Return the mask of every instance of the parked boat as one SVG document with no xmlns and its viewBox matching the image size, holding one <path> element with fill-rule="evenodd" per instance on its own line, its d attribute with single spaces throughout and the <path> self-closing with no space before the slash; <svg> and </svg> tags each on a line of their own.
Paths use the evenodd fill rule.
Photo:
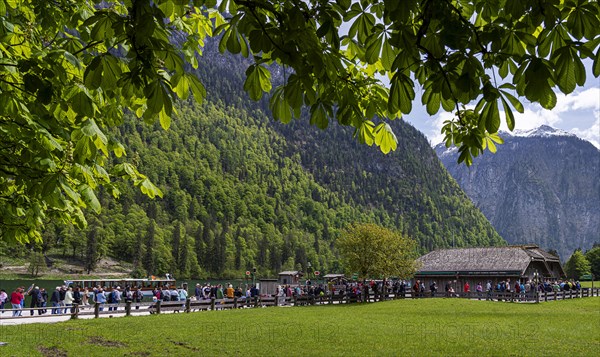
<svg viewBox="0 0 600 357">
<path fill-rule="evenodd" d="M 132 278 L 110 279 L 98 278 L 100 279 L 89 279 L 67 280 L 64 281 L 65 285 L 69 287 L 78 287 L 82 289 L 86 288 L 89 290 L 99 286 L 109 291 L 117 287 L 124 289 L 128 287 L 133 291 L 140 289 L 146 295 L 151 295 L 153 290 L 157 287 L 161 289 L 166 286 L 170 289 L 176 287 L 176 280 L 168 274 L 164 278 L 160 278 L 153 276 L 146 278 Z"/>
</svg>

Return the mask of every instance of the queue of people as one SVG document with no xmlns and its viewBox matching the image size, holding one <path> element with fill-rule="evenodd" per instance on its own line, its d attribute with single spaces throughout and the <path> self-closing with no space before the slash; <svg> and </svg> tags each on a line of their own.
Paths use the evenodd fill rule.
<svg viewBox="0 0 600 357">
<path fill-rule="evenodd" d="M 537 283 L 530 280 L 525 281 L 521 280 L 518 280 L 511 284 L 510 278 L 506 280 L 493 283 L 489 280 L 486 284 L 486 292 L 513 293 L 520 295 L 528 295 L 537 292 L 541 293 L 543 292 L 547 292 L 576 291 L 582 290 L 579 281 L 570 280 L 542 281 Z"/>
<path fill-rule="evenodd" d="M 27 289 L 18 286 L 10 295 L 4 289 L 0 289 L 0 310 L 2 315 L 9 305 L 12 311 L 12 316 L 22 316 L 26 296 L 31 297 L 30 312 L 32 317 L 37 310 L 38 315 L 46 314 L 49 307 L 51 315 L 72 313 L 73 305 L 86 306 L 98 303 L 100 312 L 108 305 L 108 311 L 117 311 L 119 303 L 126 302 L 136 303 L 135 308 L 139 309 L 144 297 L 143 291 L 136 286 L 122 288 L 118 286 L 110 289 L 106 287 L 97 286 L 92 289 L 59 285 L 49 294 L 45 288 L 32 285 Z M 437 281 L 430 282 L 428 290 L 423 282 L 417 280 L 413 283 L 405 280 L 369 281 L 361 282 L 344 280 L 325 284 L 312 285 L 309 281 L 304 285 L 278 285 L 275 292 L 279 305 L 285 305 L 287 298 L 305 296 L 321 297 L 331 295 L 346 296 L 358 302 L 362 302 L 364 295 L 373 293 L 375 297 L 391 293 L 398 295 L 412 292 L 413 297 L 439 296 Z M 445 297 L 475 296 L 466 294 L 473 292 L 481 300 L 485 296 L 486 300 L 498 299 L 498 293 L 514 293 L 517 299 L 527 299 L 537 292 L 579 291 L 581 287 L 579 281 L 572 280 L 535 282 L 518 280 L 513 283 L 508 279 L 500 281 L 478 282 L 474 288 L 466 281 L 462 287 L 462 291 L 457 292 L 457 282 L 449 281 L 444 284 Z M 222 300 L 226 298 L 251 299 L 261 295 L 256 285 L 235 288 L 230 283 L 212 285 L 208 282 L 204 285 L 196 284 L 192 299 L 198 301 L 215 299 Z M 157 287 L 151 292 L 153 301 L 185 301 L 188 297 L 187 286 L 183 284 L 180 288 L 165 286 Z"/>
<path fill-rule="evenodd" d="M 252 298 L 259 295 L 259 289 L 254 285 L 250 286 L 245 289 L 241 287 L 234 288 L 232 284 L 228 283 L 224 285 L 222 284 L 218 284 L 212 285 L 208 282 L 203 285 L 196 284 L 193 298 L 198 301 L 216 299 L 218 300 L 226 298 L 232 299 L 236 297 L 239 299 Z"/>
<path fill-rule="evenodd" d="M 0 310 L 3 314 L 5 309 L 11 304 L 13 316 L 21 316 L 26 296 L 31 297 L 30 308 L 30 315 L 34 315 L 36 310 L 40 316 L 48 313 L 49 308 L 52 315 L 71 313 L 75 304 L 81 307 L 89 306 L 98 303 L 100 312 L 106 308 L 110 311 L 117 311 L 119 303 L 128 302 L 136 303 L 135 309 L 139 309 L 144 297 L 143 291 L 136 286 L 122 288 L 119 286 L 112 288 L 97 286 L 91 289 L 63 285 L 56 287 L 50 294 L 44 289 L 33 285 L 26 291 L 25 287 L 16 288 L 10 295 L 4 289 L 0 290 Z M 197 283 L 194 296 L 191 298 L 198 300 L 215 298 L 220 299 L 237 297 L 241 299 L 258 296 L 260 290 L 255 286 L 250 287 L 245 291 L 240 287 L 234 289 L 232 284 L 220 285 L 222 284 L 212 285 L 208 283 L 203 286 Z M 188 297 L 187 284 L 178 288 L 165 285 L 154 288 L 149 295 L 153 302 L 162 301 L 185 301 Z"/>
<path fill-rule="evenodd" d="M 494 282 L 491 279 L 486 282 L 478 282 L 474 289 L 467 280 L 462 287 L 462 291 L 457 291 L 459 287 L 456 282 L 450 281 L 446 282 L 444 286 L 444 296 L 449 297 L 474 296 L 468 294 L 473 293 L 480 299 L 486 292 L 486 300 L 492 300 L 494 293 L 512 293 L 516 294 L 518 300 L 533 296 L 533 293 L 571 291 L 579 291 L 581 288 L 579 281 L 569 280 L 562 281 L 558 280 L 554 281 L 545 281 L 537 283 L 530 280 L 518 280 L 513 283 L 508 279 L 500 281 Z M 415 296 L 422 297 L 427 296 L 427 289 L 424 284 L 420 280 L 416 280 L 412 287 L 412 291 Z M 436 296 L 438 289 L 437 283 L 434 281 L 429 284 L 428 293 L 432 296 Z"/>
<path fill-rule="evenodd" d="M 57 286 L 50 294 L 43 288 L 33 285 L 26 290 L 25 287 L 18 287 L 9 295 L 4 289 L 0 290 L 0 310 L 2 315 L 9 305 L 12 311 L 12 316 L 22 316 L 26 296 L 30 296 L 30 313 L 32 317 L 37 310 L 38 315 L 43 315 L 48 313 L 48 308 L 52 315 L 72 313 L 75 304 L 83 307 L 99 303 L 99 308 L 102 312 L 107 304 L 108 306 L 108 311 L 117 311 L 117 304 L 124 302 L 132 302 L 139 303 L 143 301 L 144 297 L 143 291 L 135 286 L 131 287 L 127 286 L 123 289 L 119 286 L 112 288 L 97 286 L 91 289 L 85 288 L 66 286 L 67 285 Z M 187 299 L 187 291 L 183 286 L 179 289 L 172 289 L 168 294 L 168 299 L 171 301 Z M 159 296 L 163 300 L 167 300 L 167 296 L 163 297 L 162 293 L 158 295 L 154 291 L 152 296 Z M 139 304 L 134 308 L 139 309 Z"/>
</svg>

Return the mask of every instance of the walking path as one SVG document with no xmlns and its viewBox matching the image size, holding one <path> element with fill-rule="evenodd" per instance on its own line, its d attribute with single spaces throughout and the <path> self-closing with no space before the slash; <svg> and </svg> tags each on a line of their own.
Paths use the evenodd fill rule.
<svg viewBox="0 0 600 357">
<path fill-rule="evenodd" d="M 71 314 L 52 315 L 50 312 L 39 316 L 37 313 L 33 316 L 25 315 L 21 318 L 7 319 L 2 319 L 0 315 L 0 327 L 5 326 L 38 323 L 53 323 L 67 321 L 71 319 Z M 124 310 L 119 310 L 108 314 L 104 313 L 99 315 L 100 318 L 124 317 L 126 314 Z M 147 305 L 145 310 L 139 310 L 133 315 L 136 316 L 150 315 L 150 311 L 147 311 Z M 95 317 L 92 313 L 87 315 L 82 315 L 78 316 L 78 319 L 92 319 Z M 175 311 L 165 311 L 161 313 L 172 313 Z M 5 315 L 11 312 L 4 312 Z M 23 311 L 25 312 L 30 313 L 27 311 Z"/>
</svg>

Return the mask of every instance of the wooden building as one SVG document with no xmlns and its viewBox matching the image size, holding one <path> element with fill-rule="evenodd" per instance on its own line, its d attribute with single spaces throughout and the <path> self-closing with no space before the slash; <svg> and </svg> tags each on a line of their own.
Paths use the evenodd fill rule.
<svg viewBox="0 0 600 357">
<path fill-rule="evenodd" d="M 348 279 L 344 276 L 346 275 L 342 274 L 331 273 L 323 276 L 325 280 L 326 284 L 325 285 L 327 292 L 338 291 L 344 290 L 345 289 L 345 285 L 344 285 L 347 281 Z"/>
<path fill-rule="evenodd" d="M 278 279 L 260 278 L 258 286 L 260 295 L 275 295 L 277 290 L 277 285 L 278 287 L 279 283 Z"/>
<path fill-rule="evenodd" d="M 300 280 L 303 276 L 305 274 L 301 271 L 283 271 L 278 274 L 279 276 L 279 284 L 284 285 L 296 285 L 300 284 Z"/>
<path fill-rule="evenodd" d="M 346 279 L 344 274 L 336 273 L 331 273 L 323 276 L 323 280 L 324 278 L 326 282 L 335 281 L 336 283 L 340 283 L 345 281 L 348 279 Z"/>
<path fill-rule="evenodd" d="M 494 287 L 501 281 L 509 281 L 512 291 L 516 281 L 524 282 L 540 280 L 556 280 L 565 276 L 559 258 L 541 249 L 535 245 L 522 245 L 518 246 L 479 248 L 446 249 L 433 251 L 419 258 L 421 266 L 414 279 L 419 280 L 423 283 L 427 291 L 434 280 L 437 284 L 438 292 L 443 292 L 446 285 L 449 281 L 456 292 L 463 292 L 465 282 L 469 282 L 471 292 L 475 291 L 477 284 L 481 282 L 484 290 L 489 279 Z"/>
</svg>

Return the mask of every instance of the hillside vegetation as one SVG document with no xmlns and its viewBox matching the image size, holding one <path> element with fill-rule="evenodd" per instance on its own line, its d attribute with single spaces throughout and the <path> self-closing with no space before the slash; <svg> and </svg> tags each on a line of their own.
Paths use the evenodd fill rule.
<svg viewBox="0 0 600 357">
<path fill-rule="evenodd" d="M 341 128 L 330 128 L 325 132 L 308 128 L 305 120 L 286 125 L 275 122 L 265 114 L 265 102 L 251 103 L 242 90 L 243 58 L 214 56 L 214 43 L 208 43 L 199 73 L 206 84 L 210 100 L 199 106 L 190 101 L 177 104 L 178 117 L 167 132 L 157 125 L 149 126 L 131 116 L 112 135 L 125 145 L 128 157 L 164 192 L 164 197 L 151 200 L 128 184 L 120 183 L 121 198 L 115 201 L 108 192 L 101 193 L 102 213 L 89 221 L 89 226 L 84 232 L 69 226 L 52 225 L 44 234 L 44 251 L 79 257 L 87 270 L 94 271 L 96 260 L 106 256 L 133 263 L 135 275 L 173 273 L 177 277 L 241 277 L 244 271 L 257 267 L 261 276 L 273 275 L 282 269 L 306 269 L 308 261 L 316 271 L 330 272 L 342 271 L 333 245 L 340 229 L 353 222 L 371 222 L 402 231 L 418 241 L 421 253 L 438 247 L 495 245 L 504 243 L 484 217 L 472 204 L 443 168 L 423 135 L 407 124 L 398 120 L 394 129 L 399 136 L 399 150 L 386 156 L 377 149 L 358 144 Z M 12 249 L 7 253 L 24 255 L 23 249 Z"/>
</svg>

